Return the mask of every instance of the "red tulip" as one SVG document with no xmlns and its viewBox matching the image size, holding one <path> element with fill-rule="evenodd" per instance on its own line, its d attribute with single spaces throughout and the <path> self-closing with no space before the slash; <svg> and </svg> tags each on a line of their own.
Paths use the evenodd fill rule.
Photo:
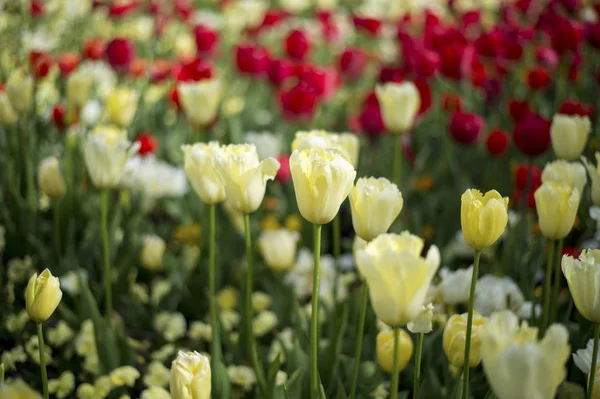
<svg viewBox="0 0 600 399">
<path fill-rule="evenodd" d="M 527 116 L 532 111 L 529 105 L 526 101 L 516 100 L 511 100 L 508 105 L 509 110 L 509 114 L 513 120 L 513 121 L 518 122 Z"/>
<path fill-rule="evenodd" d="M 432 93 L 428 83 L 425 79 L 417 79 L 413 82 L 417 88 L 419 92 L 420 100 L 420 107 L 417 115 L 422 115 L 428 111 L 431 107 L 432 103 Z"/>
<path fill-rule="evenodd" d="M 298 29 L 293 29 L 288 35 L 285 39 L 285 50 L 287 55 L 291 58 L 300 61 L 304 59 L 308 53 L 310 49 L 310 43 L 307 36 L 303 31 Z"/>
<path fill-rule="evenodd" d="M 552 69 L 556 68 L 558 64 L 559 60 L 558 55 L 551 47 L 540 46 L 536 51 L 536 58 L 538 62 L 547 68 Z"/>
<path fill-rule="evenodd" d="M 548 149 L 550 142 L 550 128 L 551 122 L 539 115 L 532 112 L 526 114 L 524 118 L 518 121 L 513 131 L 513 136 L 515 144 L 522 153 L 531 157 L 540 155 Z"/>
<path fill-rule="evenodd" d="M 494 157 L 499 157 L 503 155 L 508 147 L 510 140 L 509 135 L 503 131 L 498 129 L 491 132 L 488 136 L 486 140 L 486 147 L 490 155 Z"/>
<path fill-rule="evenodd" d="M 461 110 L 462 106 L 462 100 L 459 94 L 452 93 L 442 93 L 442 107 L 444 111 L 451 112 L 455 112 Z"/>
<path fill-rule="evenodd" d="M 59 55 L 58 62 L 59 67 L 62 75 L 65 76 L 69 74 L 78 66 L 80 61 L 80 57 L 78 53 L 72 52 L 66 52 Z"/>
<path fill-rule="evenodd" d="M 359 122 L 362 132 L 370 136 L 376 137 L 385 133 L 386 129 L 382 117 L 378 101 L 374 92 L 372 92 L 367 97 L 362 111 L 359 117 Z"/>
<path fill-rule="evenodd" d="M 379 75 L 379 80 L 381 83 L 394 82 L 399 82 L 404 81 L 405 71 L 402 67 L 393 65 L 383 65 L 380 70 Z"/>
<path fill-rule="evenodd" d="M 484 122 L 482 118 L 475 114 L 461 111 L 456 111 L 449 121 L 449 130 L 452 137 L 458 142 L 464 144 L 470 144 L 475 142 L 484 126 Z"/>
<path fill-rule="evenodd" d="M 359 78 L 362 74 L 367 64 L 367 55 L 362 49 L 358 48 L 348 48 L 340 55 L 339 62 L 339 67 L 342 74 L 345 78 L 351 80 Z"/>
<path fill-rule="evenodd" d="M 155 153 L 159 146 L 159 141 L 155 138 L 148 132 L 145 131 L 140 134 L 136 140 L 136 142 L 140 143 L 139 152 L 138 150 L 139 155 L 144 156 L 150 154 Z"/>
<path fill-rule="evenodd" d="M 337 72 L 334 68 L 319 67 L 309 64 L 302 64 L 297 66 L 297 70 L 296 72 L 299 80 L 312 87 L 319 97 L 321 97 L 326 100 L 332 98 L 338 83 L 338 77 Z"/>
<path fill-rule="evenodd" d="M 128 69 L 131 63 L 135 58 L 135 48 L 132 42 L 125 38 L 116 38 L 109 42 L 106 48 L 106 56 L 109 63 L 113 69 L 122 71 Z"/>
<path fill-rule="evenodd" d="M 551 81 L 551 77 L 544 69 L 540 68 L 536 68 L 528 72 L 527 79 L 528 85 L 530 89 L 535 90 L 542 90 L 548 87 Z"/>
<path fill-rule="evenodd" d="M 169 99 L 171 104 L 175 107 L 176 110 L 180 111 L 182 108 L 179 99 L 178 91 L 176 86 L 172 88 L 171 88 L 168 94 Z"/>
<path fill-rule="evenodd" d="M 158 59 L 153 61 L 152 65 L 150 67 L 150 78 L 152 82 L 158 82 L 163 80 L 167 78 L 170 74 L 172 69 L 172 63 L 168 60 L 162 59 Z"/>
<path fill-rule="evenodd" d="M 300 82 L 289 89 L 288 89 L 281 92 L 279 96 L 279 104 L 281 108 L 284 119 L 290 121 L 305 120 L 303 121 L 311 120 L 317 107 L 319 97 L 314 88 L 304 82 Z"/>
<path fill-rule="evenodd" d="M 289 154 L 280 154 L 277 158 L 280 164 L 280 167 L 278 171 L 276 176 L 276 180 L 282 183 L 286 183 L 291 177 L 291 172 L 289 164 Z"/>
<path fill-rule="evenodd" d="M 528 173 L 529 169 L 530 188 L 538 188 L 541 184 L 541 169 L 536 165 L 531 165 L 529 166 L 521 164 L 523 165 L 519 165 L 515 171 L 515 185 L 516 189 L 520 191 L 525 190 L 527 183 Z M 535 191 L 534 189 L 529 191 Z"/>
<path fill-rule="evenodd" d="M 259 77 L 265 75 L 267 72 L 269 65 L 270 56 L 266 49 L 253 45 L 240 45 L 236 47 L 235 52 L 236 64 L 239 71 L 254 77 Z"/>
<path fill-rule="evenodd" d="M 362 32 L 372 36 L 377 36 L 381 29 L 382 23 L 379 19 L 354 15 L 353 14 L 352 20 L 355 27 Z"/>
<path fill-rule="evenodd" d="M 52 68 L 53 61 L 50 55 L 44 52 L 32 51 L 29 55 L 29 61 L 33 71 L 33 75 L 37 78 L 44 78 L 49 73 L 51 66 Z"/>
<path fill-rule="evenodd" d="M 197 50 L 200 55 L 208 56 L 214 53 L 218 46 L 218 35 L 216 31 L 204 25 L 199 25 L 194 28 L 194 32 L 196 45 Z"/>
<path fill-rule="evenodd" d="M 562 255 L 567 255 L 572 257 L 577 258 L 579 257 L 582 251 L 579 248 L 568 245 L 564 245 L 562 253 Z"/>
<path fill-rule="evenodd" d="M 100 39 L 89 39 L 84 42 L 83 47 L 83 53 L 85 58 L 93 60 L 98 60 L 103 58 L 105 54 L 106 46 L 105 42 Z"/>
<path fill-rule="evenodd" d="M 45 10 L 44 6 L 43 1 L 35 0 L 31 2 L 30 7 L 30 12 L 31 16 L 35 18 L 40 17 L 45 14 Z"/>
<path fill-rule="evenodd" d="M 587 42 L 593 47 L 600 50 L 600 22 L 594 22 L 586 25 L 585 30 L 585 34 Z"/>
<path fill-rule="evenodd" d="M 108 12 L 109 16 L 116 18 L 122 18 L 126 16 L 131 14 L 139 6 L 138 2 L 134 0 L 130 1 L 119 0 L 111 3 L 108 8 Z"/>
<path fill-rule="evenodd" d="M 201 58 L 197 57 L 190 61 L 182 63 L 182 64 L 173 68 L 174 74 L 177 81 L 199 81 L 205 79 L 210 79 L 213 75 L 213 70 L 211 64 L 204 62 Z"/>
<path fill-rule="evenodd" d="M 290 61 L 286 59 L 274 59 L 269 62 L 268 74 L 268 78 L 270 82 L 274 85 L 278 87 L 285 81 L 291 77 L 295 76 L 295 65 Z"/>
<path fill-rule="evenodd" d="M 558 113 L 568 115 L 573 115 L 586 116 L 591 117 L 594 112 L 593 106 L 589 105 L 585 105 L 575 100 L 566 100 L 559 108 Z"/>
<path fill-rule="evenodd" d="M 52 120 L 55 126 L 60 130 L 61 130 L 65 129 L 67 125 L 66 118 L 66 114 L 67 114 L 65 106 L 61 104 L 56 104 L 52 110 Z"/>
</svg>

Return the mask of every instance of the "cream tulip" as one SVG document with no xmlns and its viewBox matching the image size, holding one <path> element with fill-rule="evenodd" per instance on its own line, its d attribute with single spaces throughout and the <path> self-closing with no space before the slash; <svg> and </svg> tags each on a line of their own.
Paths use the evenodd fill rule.
<svg viewBox="0 0 600 399">
<path fill-rule="evenodd" d="M 570 162 L 562 160 L 557 160 L 546 164 L 543 170 L 541 177 L 542 183 L 554 182 L 555 183 L 563 183 L 578 189 L 580 194 L 583 193 L 583 190 L 587 182 L 587 177 L 585 168 L 580 162 Z"/>
<path fill-rule="evenodd" d="M 568 184 L 554 183 L 544 183 L 538 188 L 534 194 L 540 229 L 544 237 L 555 240 L 561 239 L 567 236 L 571 230 L 575 220 L 580 200 L 580 191 L 576 188 L 571 188 Z"/>
<path fill-rule="evenodd" d="M 419 314 L 421 308 L 424 303 L 430 283 L 440 264 L 440 254 L 437 246 L 431 246 L 425 258 L 420 256 L 425 243 L 422 239 L 407 232 L 399 234 L 383 234 L 374 239 L 363 249 L 357 250 L 356 255 L 357 267 L 369 285 L 369 293 L 372 305 L 377 315 L 384 323 L 393 328 L 405 325 Z"/>
<path fill-rule="evenodd" d="M 176 359 L 172 362 L 170 382 L 170 392 L 173 399 L 210 399 L 211 393 L 211 370 L 208 358 L 196 352 L 187 352 L 180 351 Z"/>
<path fill-rule="evenodd" d="M 75 109 L 80 109 L 87 103 L 94 80 L 92 75 L 87 72 L 78 70 L 68 75 L 66 82 L 66 96 L 68 105 L 77 108 Z"/>
<path fill-rule="evenodd" d="M 33 78 L 29 75 L 26 74 L 24 70 L 20 69 L 13 72 L 8 79 L 6 86 L 6 94 L 13 108 L 16 113 L 22 115 L 31 107 L 33 94 L 34 84 Z"/>
<path fill-rule="evenodd" d="M 519 326 L 518 317 L 510 311 L 502 311 L 492 315 L 483 330 L 481 351 L 484 369 L 488 380 L 498 399 L 526 398 L 531 399 L 548 399 L 554 397 L 557 388 L 567 375 L 565 365 L 570 353 L 570 348 L 568 342 L 568 332 L 564 326 L 556 324 L 549 327 L 543 339 L 538 340 L 538 329 L 529 327 L 526 321 Z"/>
<path fill-rule="evenodd" d="M 350 160 L 339 151 L 332 149 L 313 149 L 295 150 L 290 157 L 289 161 L 296 198 L 300 212 L 305 219 L 316 224 L 327 224 L 336 216 L 342 203 L 351 191 L 356 172 Z"/>
<path fill-rule="evenodd" d="M 595 249 L 593 250 L 583 250 L 578 259 L 565 255 L 562 257 L 562 271 L 568 283 L 572 298 L 579 312 L 587 319 L 595 323 L 600 323 L 600 250 Z"/>
<path fill-rule="evenodd" d="M 260 161 L 255 146 L 247 144 L 231 144 L 224 147 L 222 151 L 217 154 L 214 159 L 215 168 L 225 188 L 226 200 L 234 210 L 248 214 L 257 211 L 264 197 L 267 181 L 274 179 L 280 166 L 279 162 L 274 158 L 270 158 Z"/>
<path fill-rule="evenodd" d="M 468 245 L 478 252 L 494 244 L 503 233 L 506 227 L 508 220 L 508 198 L 502 196 L 495 190 L 490 190 L 484 196 L 480 191 L 473 189 L 467 189 L 461 198 L 461 226 L 464 238 Z"/>
<path fill-rule="evenodd" d="M 222 152 L 221 147 L 217 141 L 212 141 L 208 143 L 198 143 L 191 145 L 184 145 L 181 147 L 184 153 L 184 167 L 189 181 L 202 201 L 208 204 L 216 204 L 225 200 L 226 196 L 225 187 L 214 166 L 214 160 L 217 154 Z"/>
<path fill-rule="evenodd" d="M 127 128 L 131 123 L 135 116 L 138 104 L 138 93 L 132 89 L 126 88 L 115 88 L 107 96 L 104 109 L 106 119 L 109 123 L 113 123 L 123 128 Z"/>
<path fill-rule="evenodd" d="M 595 155 L 597 165 L 596 167 L 592 164 L 584 157 L 581 157 L 587 169 L 590 176 L 592 186 L 591 189 L 591 195 L 592 201 L 596 206 L 600 206 L 600 152 L 596 152 Z"/>
<path fill-rule="evenodd" d="M 37 323 L 41 323 L 50 318 L 60 302 L 62 297 L 62 292 L 60 288 L 59 278 L 53 276 L 49 270 L 50 269 L 46 269 L 40 274 L 35 273 L 30 279 L 27 286 L 25 299 L 27 312 L 31 320 Z"/>
<path fill-rule="evenodd" d="M 118 184 L 127 160 L 137 152 L 139 148 L 139 143 L 131 144 L 126 138 L 125 132 L 110 126 L 100 126 L 92 133 L 88 135 L 84 143 L 83 150 L 85 164 L 93 184 L 99 188 L 113 188 Z"/>
<path fill-rule="evenodd" d="M 462 314 L 455 314 L 450 317 L 446 323 L 443 334 L 443 349 L 450 364 L 456 367 L 463 367 L 465 360 L 466 335 L 468 316 L 467 312 Z M 475 367 L 481 362 L 481 331 L 485 324 L 486 320 L 476 312 L 473 312 L 473 318 L 471 336 L 469 364 L 470 368 Z"/>
<path fill-rule="evenodd" d="M 258 245 L 267 265 L 272 269 L 276 271 L 280 271 L 287 270 L 294 266 L 296 256 L 297 244 L 300 237 L 299 233 L 285 229 L 267 230 L 261 232 L 258 241 Z"/>
<path fill-rule="evenodd" d="M 205 127 L 214 121 L 217 115 L 222 95 L 220 82 L 215 79 L 210 80 L 203 80 L 199 82 L 190 82 L 180 83 L 177 88 L 181 104 L 185 114 L 189 121 L 194 125 L 198 127 Z"/>
<path fill-rule="evenodd" d="M 16 113 L 11 104 L 6 92 L 0 91 L 0 125 L 7 126 L 11 125 L 16 122 L 18 117 Z"/>
<path fill-rule="evenodd" d="M 58 199 L 64 196 L 66 191 L 66 184 L 61 172 L 59 162 L 57 158 L 53 156 L 41 160 L 38 170 L 38 184 L 45 195 L 52 199 Z"/>
<path fill-rule="evenodd" d="M 432 324 L 433 316 L 433 312 L 434 308 L 432 303 L 422 307 L 416 317 L 407 324 L 408 330 L 414 333 L 427 333 L 431 332 L 433 328 Z"/>
<path fill-rule="evenodd" d="M 395 184 L 384 178 L 377 178 L 372 177 L 358 179 L 355 186 L 351 190 L 349 195 L 353 227 L 357 235 L 364 240 L 370 241 L 381 234 L 386 233 L 402 209 L 403 203 L 402 195 Z"/>
<path fill-rule="evenodd" d="M 309 149 L 313 148 L 320 149 L 334 149 L 338 150 L 348 157 L 354 166 L 358 166 L 359 152 L 360 143 L 357 136 L 351 133 L 331 133 L 324 130 L 314 130 L 310 131 L 298 131 L 292 143 L 292 151 Z"/>
<path fill-rule="evenodd" d="M 406 133 L 412 126 L 419 110 L 421 102 L 419 92 L 414 83 L 408 81 L 400 83 L 387 83 L 376 87 L 375 91 L 381 110 L 381 114 L 385 127 L 393 133 L 397 134 Z"/>
<path fill-rule="evenodd" d="M 573 161 L 579 158 L 585 147 L 591 128 L 591 123 L 588 116 L 555 114 L 552 123 L 550 131 L 552 146 L 557 157 L 569 161 Z"/>
<path fill-rule="evenodd" d="M 162 262 L 164 254 L 166 250 L 166 242 L 160 237 L 153 234 L 148 234 L 143 237 L 143 245 L 139 255 L 141 265 L 146 269 L 152 271 L 158 271 L 162 269 Z"/>
</svg>

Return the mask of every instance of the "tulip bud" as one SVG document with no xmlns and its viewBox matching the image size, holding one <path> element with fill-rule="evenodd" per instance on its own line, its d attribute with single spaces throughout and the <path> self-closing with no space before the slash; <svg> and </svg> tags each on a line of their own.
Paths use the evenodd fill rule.
<svg viewBox="0 0 600 399">
<path fill-rule="evenodd" d="M 500 194 L 495 190 L 488 191 L 484 196 L 479 190 L 469 189 L 461 196 L 461 226 L 464 238 L 468 245 L 477 251 L 479 251 L 494 244 L 504 231 L 508 221 L 508 198 L 502 198 Z"/>
<path fill-rule="evenodd" d="M 52 199 L 58 199 L 64 196 L 66 189 L 66 184 L 61 172 L 58 159 L 54 155 L 41 161 L 38 170 L 38 183 L 42 192 Z"/>
<path fill-rule="evenodd" d="M 127 128 L 131 123 L 136 113 L 138 100 L 138 94 L 133 90 L 126 88 L 115 88 L 109 94 L 106 99 L 105 106 L 105 115 L 108 121 L 117 125 L 123 128 Z"/>
<path fill-rule="evenodd" d="M 287 270 L 294 265 L 297 247 L 297 243 L 300 238 L 299 233 L 285 229 L 269 230 L 261 232 L 258 241 L 258 245 L 265 261 L 270 268 L 276 271 L 280 271 Z"/>
<path fill-rule="evenodd" d="M 29 280 L 26 291 L 26 308 L 30 319 L 37 323 L 41 323 L 47 320 L 53 313 L 59 304 L 62 297 L 62 292 L 60 288 L 59 278 L 53 276 L 49 269 L 45 269 L 40 275 L 34 274 Z"/>
<path fill-rule="evenodd" d="M 583 250 L 578 259 L 565 255 L 562 257 L 562 270 L 568 283 L 572 298 L 579 312 L 587 319 L 595 323 L 600 323 L 600 303 L 597 297 L 600 290 L 600 250 Z"/>
<path fill-rule="evenodd" d="M 195 126 L 202 128 L 211 124 L 216 119 L 221 99 L 221 86 L 219 80 L 213 79 L 211 80 L 205 80 L 198 82 L 192 82 L 180 83 L 177 88 L 179 96 L 179 100 L 186 116 L 191 123 Z"/>
<path fill-rule="evenodd" d="M 340 152 L 332 149 L 323 150 L 314 148 L 300 151 L 295 149 L 289 160 L 296 198 L 300 212 L 305 219 L 312 223 L 321 224 L 329 223 L 337 214 L 342 203 L 351 191 L 356 172 L 349 159 Z"/>
<path fill-rule="evenodd" d="M 566 184 L 572 188 L 577 188 L 581 194 L 587 181 L 587 177 L 585 168 L 580 162 L 569 162 L 562 160 L 558 160 L 546 164 L 542 173 L 541 178 L 542 183 L 554 182 L 557 183 L 562 183 Z"/>
<path fill-rule="evenodd" d="M 388 83 L 376 87 L 375 92 L 380 105 L 382 117 L 385 125 L 388 130 L 395 134 L 406 133 L 412 126 L 417 115 L 420 105 L 420 98 L 419 91 L 413 82 L 404 82 L 402 83 Z"/>
<path fill-rule="evenodd" d="M 87 103 L 92 85 L 94 81 L 91 74 L 79 71 L 78 71 L 69 75 L 66 81 L 66 91 L 67 103 L 71 106 L 80 109 Z"/>
<path fill-rule="evenodd" d="M 6 93 L 0 90 L 0 125 L 5 126 L 11 125 L 17 120 L 17 116 Z"/>
<path fill-rule="evenodd" d="M 386 373 L 393 373 L 394 341 L 394 330 L 386 330 L 378 333 L 376 340 L 376 351 L 378 364 Z M 399 344 L 397 348 L 399 368 L 399 371 L 404 370 L 411 358 L 413 353 L 413 343 L 409 334 L 402 329 L 399 329 Z"/>
<path fill-rule="evenodd" d="M 215 155 L 221 152 L 221 148 L 218 142 L 212 141 L 207 144 L 203 143 L 197 143 L 193 145 L 184 145 L 181 147 L 184 153 L 184 167 L 189 181 L 202 201 L 208 204 L 215 204 L 223 201 L 226 197 L 225 188 L 214 166 Z"/>
<path fill-rule="evenodd" d="M 556 114 L 553 118 L 550 131 L 552 146 L 557 157 L 569 161 L 577 160 L 584 150 L 591 128 L 591 123 L 589 117 L 576 115 L 571 116 L 560 114 Z"/>
<path fill-rule="evenodd" d="M 162 269 L 162 262 L 163 256 L 166 250 L 166 243 L 162 238 L 156 235 L 145 235 L 143 238 L 143 246 L 140 255 L 140 261 L 143 267 L 151 271 L 157 271 Z"/>
<path fill-rule="evenodd" d="M 466 334 L 468 313 L 459 314 L 454 314 L 449 318 L 444 329 L 443 336 L 443 349 L 450 364 L 456 367 L 463 367 L 464 363 L 464 355 L 466 344 Z M 481 349 L 482 337 L 481 333 L 485 323 L 485 319 L 476 312 L 473 312 L 473 318 L 471 338 L 470 359 L 470 368 L 475 367 L 481 362 Z"/>
<path fill-rule="evenodd" d="M 576 188 L 572 188 L 566 184 L 556 183 L 544 183 L 538 188 L 534 194 L 540 229 L 545 238 L 556 240 L 561 239 L 567 236 L 572 228 L 577 214 L 577 210 L 580 202 L 580 191 Z"/>
<path fill-rule="evenodd" d="M 414 333 L 428 333 L 432 331 L 433 307 L 431 303 L 426 306 L 422 306 L 418 314 L 413 320 L 409 322 L 407 326 L 409 330 Z"/>
<path fill-rule="evenodd" d="M 350 200 L 353 226 L 356 233 L 359 237 L 367 241 L 370 241 L 379 235 L 387 232 L 389 228 L 401 211 L 403 204 L 403 200 L 402 195 L 395 184 L 384 178 L 376 178 L 375 177 L 358 179 L 355 186 L 350 192 L 349 196 Z"/>
<path fill-rule="evenodd" d="M 6 90 L 6 94 L 13 108 L 17 114 L 23 114 L 30 108 L 32 100 L 34 83 L 33 78 L 25 73 L 23 70 L 17 70 L 12 73 L 7 81 Z"/>
<path fill-rule="evenodd" d="M 180 351 L 177 357 L 172 363 L 170 381 L 170 392 L 173 399 L 210 399 L 211 391 L 211 370 L 208 358 L 196 352 L 187 352 Z"/>
</svg>

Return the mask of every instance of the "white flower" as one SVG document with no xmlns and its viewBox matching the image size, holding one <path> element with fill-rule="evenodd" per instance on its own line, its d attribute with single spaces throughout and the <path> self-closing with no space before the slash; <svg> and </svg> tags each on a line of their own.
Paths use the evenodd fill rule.
<svg viewBox="0 0 600 399">
<path fill-rule="evenodd" d="M 153 156 L 149 156 L 143 157 L 135 156 L 126 163 L 120 182 L 121 186 L 142 194 L 144 199 L 159 199 L 165 197 L 182 197 L 188 190 L 185 172 L 182 168 L 175 167 L 165 162 L 158 160 Z"/>
<path fill-rule="evenodd" d="M 580 349 L 572 355 L 575 364 L 583 373 L 588 374 L 590 373 L 593 353 L 593 339 L 590 339 L 587 344 L 586 349 Z M 600 354 L 600 347 L 598 351 Z"/>
<path fill-rule="evenodd" d="M 515 312 L 520 309 L 524 302 L 524 297 L 521 291 L 515 282 L 509 277 L 499 277 L 489 274 L 480 278 L 477 283 L 474 308 L 477 312 L 484 316 L 489 316 L 493 313 L 503 310 L 508 309 Z"/>
<path fill-rule="evenodd" d="M 534 310 L 535 308 L 535 312 L 536 318 L 540 316 L 542 312 L 542 308 L 540 304 L 535 304 L 535 307 L 531 301 L 527 301 L 522 304 L 522 305 L 518 312 L 518 314 L 519 318 L 527 320 L 531 319 Z"/>
<path fill-rule="evenodd" d="M 407 326 L 408 330 L 414 333 L 428 333 L 432 331 L 432 324 L 433 312 L 434 308 L 432 304 L 422 306 L 418 314 L 412 321 L 408 322 Z"/>
<path fill-rule="evenodd" d="M 245 366 L 229 366 L 228 369 L 229 378 L 233 384 L 240 386 L 246 391 L 250 391 L 256 382 L 256 376 L 254 371 L 252 368 Z"/>
<path fill-rule="evenodd" d="M 81 111 L 80 122 L 81 120 L 82 124 L 88 127 L 92 127 L 97 124 L 102 114 L 102 108 L 100 102 L 97 100 L 89 100 L 83 107 Z"/>
<path fill-rule="evenodd" d="M 440 270 L 440 275 L 442 280 L 438 287 L 440 290 L 444 303 L 449 304 L 455 304 L 466 303 L 469 298 L 473 267 L 472 264 L 469 268 L 452 271 L 445 267 Z"/>
</svg>

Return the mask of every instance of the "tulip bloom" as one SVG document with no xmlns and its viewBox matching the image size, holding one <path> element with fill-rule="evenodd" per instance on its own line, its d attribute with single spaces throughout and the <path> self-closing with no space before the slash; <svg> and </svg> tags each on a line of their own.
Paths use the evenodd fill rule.
<svg viewBox="0 0 600 399">
<path fill-rule="evenodd" d="M 299 233 L 285 229 L 267 230 L 261 233 L 258 240 L 258 245 L 267 265 L 272 269 L 276 271 L 280 271 L 287 270 L 294 266 L 296 255 L 297 243 L 300 238 Z"/>
<path fill-rule="evenodd" d="M 562 160 L 559 160 L 547 163 L 543 170 L 541 177 L 541 183 L 547 183 L 552 182 L 565 184 L 573 188 L 577 188 L 581 194 L 587 182 L 587 177 L 585 168 L 581 163 L 575 162 L 569 162 Z"/>
<path fill-rule="evenodd" d="M 338 150 L 348 157 L 354 166 L 358 166 L 359 150 L 359 140 L 357 136 L 351 133 L 331 133 L 324 130 L 313 130 L 311 131 L 298 131 L 292 144 L 292 151 L 297 150 L 303 150 L 312 148 L 323 149 L 334 149 Z"/>
<path fill-rule="evenodd" d="M 587 140 L 591 130 L 591 123 L 589 117 L 576 115 L 571 116 L 560 114 L 556 114 L 553 118 L 550 131 L 552 146 L 557 157 L 569 161 L 573 161 L 577 160 L 584 150 Z"/>
<path fill-rule="evenodd" d="M 469 189 L 461 196 L 461 227 L 466 243 L 478 252 L 490 246 L 495 243 L 505 230 L 508 220 L 508 198 L 502 198 L 500 194 L 495 190 L 488 191 L 484 196 L 479 190 Z"/>
<path fill-rule="evenodd" d="M 42 323 L 48 319 L 54 312 L 61 300 L 62 296 L 62 292 L 60 288 L 59 278 L 53 276 L 49 270 L 50 269 L 45 269 L 39 276 L 36 272 L 29 280 L 26 291 L 26 308 L 30 319 L 37 323 Z"/>
<path fill-rule="evenodd" d="M 431 246 L 425 258 L 421 257 L 424 244 L 422 239 L 407 232 L 400 234 L 381 234 L 367 245 L 364 249 L 358 249 L 355 254 L 358 269 L 367 281 L 372 305 L 378 317 L 387 325 L 394 328 L 405 325 L 419 314 L 420 309 L 424 302 L 430 283 L 440 264 L 440 254 L 437 246 Z"/>
<path fill-rule="evenodd" d="M 5 126 L 12 125 L 16 121 L 18 117 L 5 91 L 0 91 L 0 125 Z"/>
<path fill-rule="evenodd" d="M 210 399 L 211 393 L 211 370 L 208 358 L 196 352 L 187 352 L 180 351 L 176 359 L 172 362 L 170 378 L 170 391 L 172 399 Z"/>
<path fill-rule="evenodd" d="M 32 102 L 34 83 L 33 78 L 26 74 L 24 70 L 17 70 L 10 75 L 6 85 L 6 94 L 14 110 L 18 114 L 24 114 L 30 107 Z"/>
<path fill-rule="evenodd" d="M 56 157 L 52 156 L 41 161 L 38 170 L 38 183 L 43 193 L 53 199 L 57 199 L 63 197 L 66 191 L 66 186 L 65 181 L 60 170 L 59 162 Z"/>
<path fill-rule="evenodd" d="M 538 340 L 538 329 L 530 327 L 524 321 L 520 327 L 518 317 L 509 311 L 503 311 L 492 315 L 484 328 L 483 332 L 481 352 L 484 369 L 488 380 L 493 390 L 499 399 L 529 398 L 534 399 L 553 398 L 557 388 L 567 375 L 565 366 L 570 354 L 570 348 L 568 342 L 568 332 L 564 326 L 555 324 L 548 329 L 543 339 Z"/>
<path fill-rule="evenodd" d="M 450 364 L 456 367 L 463 367 L 465 359 L 464 357 L 466 342 L 467 318 L 467 313 L 461 314 L 453 314 L 448 320 L 445 326 L 443 334 L 443 349 Z M 475 367 L 481 362 L 481 332 L 485 324 L 485 318 L 476 312 L 473 312 L 472 330 L 471 334 L 470 347 L 469 367 Z"/>
<path fill-rule="evenodd" d="M 587 319 L 595 323 L 600 323 L 600 298 L 598 294 L 600 291 L 600 250 L 583 250 L 578 259 L 565 255 L 562 257 L 562 270 L 567 280 L 572 297 L 575 304 L 580 313 Z"/>
<path fill-rule="evenodd" d="M 205 127 L 211 124 L 217 116 L 222 95 L 220 82 L 215 79 L 210 80 L 203 80 L 199 82 L 190 82 L 180 83 L 177 88 L 179 100 L 186 116 L 191 123 L 198 127 Z"/>
<path fill-rule="evenodd" d="M 394 332 L 390 330 L 378 332 L 376 339 L 376 349 L 377 361 L 379 365 L 386 373 L 393 373 L 394 341 Z M 397 349 L 399 360 L 399 371 L 403 371 L 412 357 L 414 346 L 411 337 L 406 331 L 400 329 L 399 345 Z"/>
<path fill-rule="evenodd" d="M 141 265 L 146 269 L 150 271 L 158 271 L 162 269 L 162 262 L 164 254 L 166 250 L 166 242 L 160 237 L 153 234 L 148 234 L 143 237 L 143 245 L 139 256 Z"/>
<path fill-rule="evenodd" d="M 549 182 L 542 184 L 536 191 L 534 195 L 539 222 L 539 226 L 542 233 L 546 238 L 556 240 L 561 239 L 567 236 L 571 230 L 575 220 L 580 200 L 580 191 L 576 188 L 572 188 L 566 184 Z"/>
<path fill-rule="evenodd" d="M 403 200 L 402 195 L 395 184 L 384 178 L 376 178 L 372 177 L 358 179 L 355 186 L 350 192 L 349 196 L 350 200 L 353 226 L 357 235 L 364 240 L 370 241 L 379 235 L 387 232 L 389 228 L 401 211 L 403 206 Z"/>
<path fill-rule="evenodd" d="M 216 204 L 222 202 L 226 197 L 225 187 L 218 174 L 214 165 L 214 160 L 217 154 L 222 152 L 219 142 L 213 141 L 208 143 L 197 143 L 193 145 L 184 145 L 181 147 L 184 153 L 184 167 L 189 181 L 202 201 L 208 204 Z"/>
<path fill-rule="evenodd" d="M 398 134 L 407 132 L 413 124 L 418 112 L 421 103 L 418 89 L 413 82 L 404 82 L 402 83 L 388 83 L 376 87 L 376 95 L 379 102 L 384 123 L 387 129 L 393 133 Z"/>
<path fill-rule="evenodd" d="M 127 128 L 131 124 L 136 113 L 138 102 L 138 94 L 133 90 L 126 88 L 116 88 L 107 96 L 105 104 L 105 115 L 108 121 L 117 125 L 123 128 Z"/>
<path fill-rule="evenodd" d="M 313 149 L 295 150 L 292 154 L 289 161 L 297 201 L 300 212 L 304 218 L 310 222 L 321 225 L 328 223 L 336 216 L 342 203 L 346 198 L 351 190 L 356 173 L 350 159 L 337 150 L 329 149 Z"/>
</svg>

